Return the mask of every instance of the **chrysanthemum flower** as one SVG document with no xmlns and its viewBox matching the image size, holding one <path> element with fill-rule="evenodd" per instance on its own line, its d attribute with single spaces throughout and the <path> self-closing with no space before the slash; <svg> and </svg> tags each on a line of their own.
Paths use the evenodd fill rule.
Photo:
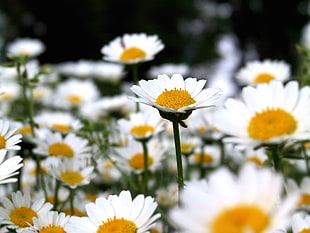
<svg viewBox="0 0 310 233">
<path fill-rule="evenodd" d="M 59 213 L 55 211 L 49 211 L 45 213 L 33 218 L 33 224 L 31 227 L 24 231 L 24 233 L 51 233 L 49 232 L 58 233 L 65 233 L 64 229 L 67 223 L 69 222 L 70 216 L 66 216 L 65 213 Z"/>
<path fill-rule="evenodd" d="M 71 217 L 70 222 L 66 225 L 65 230 L 69 233 L 94 233 L 115 232 L 138 233 L 146 233 L 153 226 L 160 216 L 160 214 L 154 214 L 157 204 L 152 197 L 140 194 L 133 199 L 129 191 L 123 191 L 118 195 L 109 195 L 107 199 L 103 197 L 98 198 L 95 203 L 90 203 L 85 206 L 88 217 L 84 218 L 76 217 L 75 216 Z"/>
<path fill-rule="evenodd" d="M 241 168 L 237 177 L 226 168 L 221 168 L 210 175 L 207 181 L 193 181 L 188 183 L 181 196 L 182 204 L 179 209 L 173 209 L 170 215 L 179 228 L 180 232 L 211 233 L 225 233 L 229 232 L 240 233 L 244 232 L 267 233 L 275 232 L 276 230 L 288 227 L 290 217 L 294 210 L 295 204 L 297 200 L 297 196 L 293 194 L 282 199 L 283 177 L 275 173 L 270 168 L 259 169 L 250 163 Z"/>
<path fill-rule="evenodd" d="M 302 178 L 299 185 L 292 179 L 288 179 L 287 182 L 287 192 L 290 193 L 295 193 L 297 192 L 299 196 L 299 200 L 297 204 L 298 209 L 299 208 L 303 208 L 309 210 L 310 210 L 310 177 L 305 176 L 305 177 Z"/>
<path fill-rule="evenodd" d="M 38 39 L 26 38 L 17 38 L 17 39 L 10 43 L 7 47 L 7 51 L 8 55 L 20 56 L 24 56 L 33 57 L 37 56 L 44 52 L 45 48 L 44 44 L 39 40 Z"/>
<path fill-rule="evenodd" d="M 72 159 L 64 159 L 56 165 L 55 166 L 51 166 L 50 171 L 51 174 L 66 185 L 73 189 L 79 186 L 83 186 L 84 185 L 89 184 L 90 180 L 94 178 L 95 177 L 94 168 L 93 166 L 88 166 L 84 160 L 73 159 L 75 158 Z"/>
<path fill-rule="evenodd" d="M 306 233 L 310 231 L 310 217 L 308 214 L 301 212 L 297 212 L 292 216 L 291 223 L 292 229 L 292 233 Z"/>
<path fill-rule="evenodd" d="M 158 115 L 156 110 L 150 108 L 150 109 L 136 113 L 131 113 L 128 120 L 123 118 L 119 120 L 118 121 L 119 129 L 125 133 L 125 134 L 130 135 L 135 139 L 138 140 L 151 138 L 153 136 L 164 130 L 164 128 L 166 121 L 162 121 L 164 120 Z"/>
<path fill-rule="evenodd" d="M 279 143 L 288 140 L 300 140 L 309 139 L 310 119 L 310 110 L 308 107 L 310 104 L 310 88 L 306 86 L 299 90 L 297 81 L 291 81 L 285 85 L 279 81 L 272 81 L 267 84 L 260 84 L 255 87 L 245 87 L 242 91 L 242 100 L 228 98 L 224 104 L 224 108 L 217 111 L 214 117 L 214 123 L 217 129 L 233 137 L 234 138 L 227 138 L 227 142 L 240 143 L 249 143 L 253 145 L 258 145 L 262 143 Z"/>
<path fill-rule="evenodd" d="M 45 203 L 43 198 L 38 199 L 30 197 L 30 192 L 25 192 L 24 194 L 18 190 L 16 193 L 12 193 L 12 200 L 5 198 L 2 201 L 3 206 L 0 209 L 0 214 L 1 224 L 7 224 L 7 227 L 15 229 L 18 231 L 23 230 L 27 228 L 33 224 L 33 217 L 36 217 L 50 210 L 53 206 L 49 203 Z"/>
<path fill-rule="evenodd" d="M 154 59 L 154 56 L 164 48 L 164 46 L 160 40 L 159 40 L 157 35 L 147 35 L 144 33 L 136 33 L 132 34 L 126 34 L 121 37 L 118 37 L 109 43 L 109 44 L 102 47 L 101 52 L 104 55 L 103 60 L 127 64 L 134 64 L 143 62 L 148 61 Z"/>
<path fill-rule="evenodd" d="M 0 149 L 13 150 L 19 150 L 21 146 L 17 145 L 21 140 L 22 135 L 20 134 L 15 134 L 18 128 L 14 126 L 7 120 L 0 120 Z"/>
<path fill-rule="evenodd" d="M 1 149 L 0 152 L 0 184 L 15 182 L 17 181 L 17 178 L 13 178 L 11 177 L 19 173 L 17 170 L 23 166 L 23 163 L 20 162 L 23 160 L 20 156 L 17 156 L 17 155 L 6 159 L 7 150 Z"/>
<path fill-rule="evenodd" d="M 206 80 L 198 80 L 194 78 L 189 78 L 185 79 L 179 74 L 175 74 L 170 77 L 164 74 L 162 75 L 158 75 L 157 79 L 149 80 L 148 81 L 144 80 L 139 81 L 139 85 L 132 86 L 131 89 L 139 98 L 131 97 L 134 101 L 143 103 L 157 108 L 160 112 L 162 117 L 168 119 L 165 114 L 169 113 L 175 115 L 185 114 L 181 120 L 186 119 L 191 112 L 196 109 L 214 106 L 218 103 L 220 95 L 220 88 L 209 88 L 203 89 L 206 82 Z"/>
<path fill-rule="evenodd" d="M 221 154 L 220 149 L 218 146 L 214 146 L 208 145 L 209 146 L 205 146 L 201 149 L 202 148 L 196 148 L 194 152 L 189 157 L 189 162 L 192 164 L 199 164 L 204 167 L 215 167 L 219 165 L 220 164 L 220 160 Z"/>
<path fill-rule="evenodd" d="M 47 156 L 60 157 L 71 158 L 78 157 L 82 158 L 89 157 L 90 148 L 88 145 L 88 141 L 85 139 L 77 136 L 73 133 L 69 133 L 64 136 L 58 132 L 53 133 L 48 130 L 37 130 L 37 134 L 39 138 L 34 140 L 37 146 L 34 150 L 35 153 Z"/>
<path fill-rule="evenodd" d="M 285 62 L 283 61 L 269 60 L 266 60 L 262 61 L 251 61 L 246 64 L 245 67 L 241 68 L 236 75 L 236 78 L 239 83 L 243 85 L 256 85 L 260 83 L 268 83 L 272 80 L 278 80 L 283 82 L 289 79 L 291 74 L 290 70 L 290 66 Z"/>
</svg>

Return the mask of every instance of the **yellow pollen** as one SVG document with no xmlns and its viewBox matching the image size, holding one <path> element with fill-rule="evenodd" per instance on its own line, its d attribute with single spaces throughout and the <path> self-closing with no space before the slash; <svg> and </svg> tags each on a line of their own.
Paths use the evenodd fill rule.
<svg viewBox="0 0 310 233">
<path fill-rule="evenodd" d="M 129 161 L 130 166 L 135 169 L 139 170 L 143 170 L 144 168 L 144 154 L 142 153 L 138 153 L 134 155 Z M 147 165 L 150 166 L 153 162 L 153 161 L 152 157 L 148 156 L 148 158 Z"/>
<path fill-rule="evenodd" d="M 156 228 L 153 228 L 149 229 L 149 232 L 152 233 L 159 233 L 161 232 L 156 229 Z"/>
<path fill-rule="evenodd" d="M 251 162 L 255 164 L 255 165 L 262 166 L 263 164 L 263 163 L 259 158 L 255 156 L 252 156 L 245 159 L 246 162 Z"/>
<path fill-rule="evenodd" d="M 2 136 L 0 134 L 0 149 L 2 149 L 6 147 L 6 139 Z"/>
<path fill-rule="evenodd" d="M 170 108 L 177 110 L 179 109 L 193 104 L 196 103 L 196 102 L 186 90 L 180 90 L 174 89 L 172 90 L 166 90 L 158 96 L 155 103 L 163 107 Z"/>
<path fill-rule="evenodd" d="M 304 205 L 310 205 L 310 194 L 306 193 L 302 193 L 301 195 L 298 203 L 297 206 L 300 207 Z"/>
<path fill-rule="evenodd" d="M 33 97 L 36 99 L 41 99 L 45 96 L 45 92 L 41 89 L 34 89 L 33 92 Z"/>
<path fill-rule="evenodd" d="M 201 133 L 203 133 L 207 131 L 207 128 L 204 126 L 200 126 L 199 128 L 198 126 L 198 131 Z"/>
<path fill-rule="evenodd" d="M 304 146 L 306 149 L 310 149 L 310 142 L 306 142 L 305 141 Z"/>
<path fill-rule="evenodd" d="M 135 126 L 131 128 L 130 133 L 132 133 L 139 137 L 143 137 L 147 135 L 149 133 L 153 133 L 155 130 L 153 126 L 148 125 L 144 124 L 146 125 L 141 125 Z"/>
<path fill-rule="evenodd" d="M 248 129 L 249 136 L 254 139 L 263 140 L 268 140 L 277 137 L 291 134 L 295 131 L 297 127 L 297 123 L 293 116 L 289 113 L 284 110 L 280 109 L 267 109 L 259 113 L 256 113 L 249 122 Z"/>
<path fill-rule="evenodd" d="M 52 155 L 57 157 L 60 156 L 71 158 L 74 156 L 74 153 L 71 147 L 68 145 L 64 143 L 60 142 L 57 142 L 49 146 L 49 153 Z"/>
<path fill-rule="evenodd" d="M 56 226 L 51 224 L 47 226 L 41 228 L 38 233 L 66 233 L 66 232 L 63 227 L 59 226 Z"/>
<path fill-rule="evenodd" d="M 123 218 L 117 219 L 114 217 L 113 219 L 109 219 L 105 222 L 101 223 L 103 224 L 99 226 L 96 233 L 135 233 L 137 232 L 137 228 L 134 222 L 127 220 Z"/>
<path fill-rule="evenodd" d="M 94 194 L 86 194 L 85 198 L 88 200 L 92 202 L 96 202 L 95 201 L 98 197 L 98 195 Z"/>
<path fill-rule="evenodd" d="M 37 215 L 35 211 L 28 207 L 20 207 L 11 211 L 10 216 L 10 220 L 16 225 L 22 228 L 30 226 L 28 225 L 31 224 L 32 226 L 33 222 L 32 219 L 33 217 L 37 217 Z"/>
<path fill-rule="evenodd" d="M 60 177 L 63 181 L 64 182 L 71 185 L 76 185 L 82 182 L 84 178 L 83 177 L 79 172 L 73 171 L 67 171 L 60 174 Z"/>
<path fill-rule="evenodd" d="M 113 163 L 110 161 L 106 161 L 103 163 L 103 167 L 109 169 L 114 167 Z"/>
<path fill-rule="evenodd" d="M 213 156 L 210 154 L 206 153 L 200 154 L 202 153 L 198 153 L 194 155 L 194 160 L 197 164 L 198 163 L 208 164 L 213 162 Z"/>
<path fill-rule="evenodd" d="M 181 152 L 183 153 L 187 153 L 187 154 L 192 152 L 195 146 L 193 143 L 181 143 Z"/>
<path fill-rule="evenodd" d="M 272 74 L 266 73 L 261 73 L 259 74 L 255 77 L 254 82 L 255 84 L 264 83 L 269 83 L 270 81 L 275 79 L 275 78 Z"/>
<path fill-rule="evenodd" d="M 67 97 L 68 101 L 69 101 L 74 105 L 79 105 L 83 102 L 83 98 L 79 95 L 75 94 L 71 94 Z"/>
<path fill-rule="evenodd" d="M 120 60 L 125 62 L 128 61 L 132 60 L 141 59 L 145 57 L 146 57 L 146 52 L 141 49 L 137 47 L 131 47 L 126 49 L 125 49 L 120 56 Z"/>
<path fill-rule="evenodd" d="M 259 233 L 263 232 L 269 224 L 269 218 L 267 214 L 262 211 L 262 210 L 255 206 L 249 206 L 243 205 L 234 207 L 225 210 L 217 216 L 212 224 L 211 229 L 211 233 L 241 233 L 248 232 Z"/>
<path fill-rule="evenodd" d="M 21 127 L 17 130 L 21 133 L 24 134 L 31 134 L 32 130 L 30 126 L 23 126 L 25 127 Z"/>
<path fill-rule="evenodd" d="M 303 231 L 297 232 L 300 233 L 310 233 L 310 228 L 306 228 L 306 229 L 301 230 Z"/>
<path fill-rule="evenodd" d="M 53 124 L 51 125 L 51 129 L 52 129 L 56 130 L 62 133 L 66 133 L 71 131 L 71 129 L 70 125 L 62 124 Z"/>
</svg>

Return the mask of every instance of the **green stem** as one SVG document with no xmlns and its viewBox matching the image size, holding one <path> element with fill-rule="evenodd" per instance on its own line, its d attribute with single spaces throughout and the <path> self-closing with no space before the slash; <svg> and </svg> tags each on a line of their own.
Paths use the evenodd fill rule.
<svg viewBox="0 0 310 233">
<path fill-rule="evenodd" d="M 60 181 L 57 179 L 55 179 L 55 183 L 54 198 L 54 207 L 53 207 L 55 211 L 57 211 L 58 203 L 58 192 L 61 185 L 61 181 Z"/>
<path fill-rule="evenodd" d="M 279 146 L 277 145 L 273 145 L 269 146 L 269 147 L 271 151 L 271 156 L 273 163 L 273 164 L 275 171 L 280 171 L 282 170 L 281 165 L 281 159 L 279 153 Z"/>
<path fill-rule="evenodd" d="M 309 158 L 307 152 L 307 148 L 306 150 L 305 145 L 302 145 L 302 149 L 304 158 L 305 160 L 307 172 L 308 175 L 310 175 L 310 169 Z"/>
<path fill-rule="evenodd" d="M 148 164 L 148 153 L 147 142 L 146 140 L 142 140 L 141 142 L 143 147 L 144 164 L 143 181 L 143 192 L 145 195 L 148 194 L 148 171 L 149 173 Z"/>
<path fill-rule="evenodd" d="M 177 179 L 179 195 L 180 196 L 180 194 L 184 187 L 183 171 L 182 164 L 181 144 L 180 141 L 179 123 L 176 121 L 172 121 L 173 125 L 174 138 L 175 146 L 176 157 L 177 167 Z M 179 199 L 179 204 L 180 202 L 180 198 Z"/>
<path fill-rule="evenodd" d="M 74 214 L 74 199 L 75 189 L 70 188 L 70 197 L 69 195 L 70 200 L 70 204 L 71 216 L 75 215 Z"/>
<path fill-rule="evenodd" d="M 201 145 L 200 150 L 200 161 L 199 165 L 200 169 L 200 178 L 202 179 L 205 175 L 205 168 L 203 167 L 204 153 L 204 145 Z"/>
<path fill-rule="evenodd" d="M 138 85 L 139 78 L 138 77 L 138 64 L 134 64 L 132 65 L 131 66 L 132 70 L 133 80 L 135 85 Z M 140 103 L 136 102 L 136 112 L 139 112 L 140 110 L 139 104 Z"/>
</svg>

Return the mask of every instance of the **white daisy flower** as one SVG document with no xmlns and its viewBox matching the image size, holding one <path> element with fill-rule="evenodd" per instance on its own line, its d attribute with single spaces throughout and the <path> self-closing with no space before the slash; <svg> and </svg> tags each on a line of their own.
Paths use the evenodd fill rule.
<svg viewBox="0 0 310 233">
<path fill-rule="evenodd" d="M 157 79 L 149 80 L 140 80 L 138 85 L 133 85 L 131 89 L 139 98 L 131 97 L 134 101 L 143 103 L 157 108 L 160 112 L 162 117 L 168 119 L 161 114 L 167 113 L 178 114 L 190 113 L 196 109 L 214 106 L 218 105 L 220 94 L 220 88 L 207 88 L 203 89 L 206 82 L 206 80 L 198 80 L 195 78 L 188 78 L 184 80 L 180 74 L 175 74 L 170 77 L 164 74 L 165 75 L 158 75 Z M 183 120 L 187 118 L 188 114 L 185 117 Z"/>
<path fill-rule="evenodd" d="M 49 112 L 45 111 L 35 117 L 35 122 L 42 127 L 45 127 L 58 132 L 63 133 L 75 132 L 80 129 L 82 125 L 81 121 L 68 112 L 62 112 L 58 111 L 54 112 Z"/>
<path fill-rule="evenodd" d="M 78 188 L 76 187 L 81 186 L 89 184 L 90 180 L 94 178 L 95 177 L 94 168 L 95 167 L 87 165 L 86 160 L 72 159 L 63 159 L 56 165 L 52 165 L 49 170 L 50 170 L 50 174 L 62 182 L 66 185 L 73 189 Z"/>
<path fill-rule="evenodd" d="M 69 233 L 85 233 L 108 232 L 144 233 L 148 232 L 150 228 L 154 226 L 155 222 L 160 218 L 160 214 L 153 214 L 157 207 L 157 204 L 152 197 L 140 194 L 133 199 L 129 191 L 123 191 L 118 195 L 109 195 L 107 199 L 103 197 L 98 198 L 95 203 L 90 203 L 85 206 L 88 217 L 81 218 L 76 216 L 71 217 L 70 222 L 66 225 L 65 230 Z"/>
<path fill-rule="evenodd" d="M 0 184 L 16 182 L 17 180 L 17 178 L 13 178 L 11 177 L 19 173 L 17 170 L 23 166 L 23 163 L 20 162 L 23 160 L 20 156 L 17 155 L 9 158 L 6 158 L 7 150 L 1 149 L 0 152 Z"/>
<path fill-rule="evenodd" d="M 306 233 L 310 231 L 310 215 L 301 212 L 297 212 L 292 216 L 291 223 L 292 229 L 292 233 Z"/>
<path fill-rule="evenodd" d="M 186 76 L 189 72 L 189 66 L 186 64 L 181 64 L 168 63 L 158 66 L 152 66 L 148 72 L 148 76 L 151 80 L 152 79 L 155 77 L 156 77 L 161 74 L 165 74 L 169 76 L 171 76 L 174 74 L 181 74 L 182 76 Z"/>
<path fill-rule="evenodd" d="M 243 85 L 256 85 L 260 83 L 268 83 L 272 80 L 278 80 L 283 82 L 289 79 L 291 74 L 289 64 L 283 61 L 269 60 L 266 60 L 262 61 L 251 61 L 246 64 L 245 67 L 241 68 L 236 75 L 236 78 L 239 83 Z"/>
<path fill-rule="evenodd" d="M 117 148 L 115 148 L 116 153 L 122 158 L 117 158 L 119 163 L 124 169 L 138 173 L 142 173 L 144 170 L 144 155 L 143 148 L 141 143 L 133 139 L 128 142 L 126 146 Z M 151 139 L 147 144 L 148 156 L 147 160 L 148 170 L 153 171 L 160 167 L 163 156 L 166 150 L 160 142 L 156 139 Z"/>
<path fill-rule="evenodd" d="M 109 44 L 102 47 L 101 52 L 104 56 L 103 59 L 107 61 L 116 62 L 126 64 L 134 64 L 143 62 L 153 60 L 155 55 L 161 51 L 165 47 L 159 39 L 157 35 L 147 35 L 144 33 L 135 33 L 133 34 L 125 34 L 121 37 L 118 37 L 109 43 Z"/>
<path fill-rule="evenodd" d="M 100 157 L 98 160 L 96 160 L 97 165 L 96 168 L 98 171 L 99 175 L 96 177 L 95 182 L 102 183 L 110 183 L 118 181 L 122 178 L 122 174 L 121 173 L 115 166 L 112 161 Z"/>
<path fill-rule="evenodd" d="M 297 207 L 300 208 L 304 208 L 308 210 L 310 210 L 310 177 L 306 176 L 301 179 L 300 184 L 296 184 L 298 183 L 292 179 L 288 179 L 287 182 L 287 192 L 290 193 L 296 193 L 296 191 L 299 195 L 299 200 L 297 204 Z"/>
<path fill-rule="evenodd" d="M 12 200 L 7 198 L 3 198 L 2 202 L 2 206 L 0 208 L 0 212 L 1 224 L 8 224 L 7 227 L 15 229 L 18 231 L 24 230 L 33 224 L 33 217 L 36 217 L 48 211 L 52 208 L 52 204 L 48 203 L 45 203 L 44 198 L 37 199 L 30 196 L 30 192 L 23 193 L 19 191 L 12 193 Z"/>
<path fill-rule="evenodd" d="M 13 150 L 20 150 L 20 146 L 18 145 L 17 144 L 22 141 L 21 140 L 22 135 L 20 134 L 16 134 L 15 132 L 19 129 L 13 125 L 10 121 L 6 120 L 0 120 L 0 149 Z"/>
<path fill-rule="evenodd" d="M 19 84 L 17 82 L 13 81 L 9 81 L 5 80 L 5 81 L 1 83 L 1 87 L 0 100 L 1 103 L 10 103 L 15 100 L 21 97 L 21 88 Z"/>
<path fill-rule="evenodd" d="M 146 109 L 148 110 L 137 112 L 139 113 L 131 113 L 128 120 L 123 118 L 123 119 L 118 120 L 119 129 L 125 133 L 125 134 L 130 135 L 135 139 L 137 140 L 150 138 L 155 135 L 163 131 L 166 123 L 157 113 L 158 112 L 154 109 Z"/>
<path fill-rule="evenodd" d="M 33 218 L 33 225 L 29 228 L 28 229 L 23 231 L 23 233 L 46 233 L 50 232 L 59 233 L 65 233 L 64 229 L 67 223 L 69 222 L 70 216 L 66 216 L 65 213 L 59 213 L 55 211 L 49 211 L 45 213 Z"/>
<path fill-rule="evenodd" d="M 88 145 L 88 141 L 85 139 L 77 136 L 73 133 L 69 133 L 64 136 L 58 132 L 53 133 L 48 130 L 38 130 L 37 132 L 38 138 L 33 140 L 36 146 L 33 151 L 38 154 L 46 156 L 60 157 L 71 158 L 77 157 L 81 158 L 85 158 L 90 156 L 90 149 L 91 149 Z"/>
<path fill-rule="evenodd" d="M 65 81 L 61 83 L 56 87 L 53 99 L 53 104 L 55 107 L 62 108 L 66 108 L 66 109 L 74 107 L 79 107 L 87 103 L 89 103 L 95 101 L 99 98 L 100 94 L 99 90 L 93 81 L 89 80 L 77 80 L 72 78 Z"/>
<path fill-rule="evenodd" d="M 291 81 L 285 85 L 279 81 L 272 81 L 267 84 L 260 84 L 255 87 L 245 87 L 242 91 L 242 100 L 230 98 L 225 101 L 224 108 L 218 110 L 214 116 L 214 124 L 217 129 L 233 137 L 227 138 L 227 142 L 242 144 L 258 145 L 262 143 L 279 143 L 288 140 L 300 140 L 309 139 L 310 119 L 310 110 L 308 107 L 310 104 L 310 87 L 306 86 L 299 90 L 297 81 Z"/>
<path fill-rule="evenodd" d="M 269 168 L 258 168 L 251 164 L 246 164 L 239 172 L 237 177 L 230 171 L 225 168 L 221 168 L 210 174 L 208 181 L 204 180 L 200 181 L 192 181 L 187 184 L 181 196 L 181 207 L 173 209 L 170 213 L 170 217 L 180 230 L 177 232 L 213 233 L 242 232 L 272 233 L 279 229 L 287 228 L 297 200 L 297 196 L 293 194 L 282 199 L 283 177 L 275 173 Z"/>
<path fill-rule="evenodd" d="M 39 55 L 45 51 L 45 47 L 43 43 L 39 40 L 38 39 L 26 38 L 17 38 L 17 39 L 10 43 L 7 47 L 7 51 L 8 55 L 34 57 Z"/>
<path fill-rule="evenodd" d="M 189 162 L 192 164 L 198 164 L 202 166 L 203 167 L 215 167 L 219 165 L 220 164 L 221 154 L 220 148 L 218 146 L 206 145 L 208 146 L 204 146 L 202 149 L 198 147 L 198 148 L 195 149 L 194 153 L 189 156 Z"/>
</svg>

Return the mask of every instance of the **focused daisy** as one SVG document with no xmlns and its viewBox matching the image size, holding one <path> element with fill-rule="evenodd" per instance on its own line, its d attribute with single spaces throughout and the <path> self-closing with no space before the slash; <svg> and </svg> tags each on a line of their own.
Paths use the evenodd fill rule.
<svg viewBox="0 0 310 233">
<path fill-rule="evenodd" d="M 17 145 L 21 140 L 22 135 L 21 134 L 17 134 L 16 132 L 18 129 L 16 126 L 9 121 L 7 120 L 0 120 L 0 149 L 13 150 L 19 150 L 21 146 Z"/>
<path fill-rule="evenodd" d="M 118 37 L 109 43 L 109 44 L 102 47 L 101 52 L 104 56 L 103 59 L 107 61 L 116 62 L 126 64 L 134 64 L 149 61 L 154 59 L 154 56 L 162 50 L 163 50 L 164 46 L 160 40 L 157 35 L 148 35 L 144 33 L 136 33 L 132 34 L 125 34 L 121 37 Z"/>
<path fill-rule="evenodd" d="M 259 169 L 251 164 L 246 164 L 239 172 L 237 177 L 226 168 L 221 168 L 212 173 L 209 177 L 208 182 L 204 181 L 206 180 L 189 182 L 182 194 L 182 207 L 178 209 L 174 208 L 170 214 L 172 219 L 177 225 L 181 233 L 182 232 L 209 233 L 225 233 L 229 232 L 240 233 L 246 232 L 265 233 L 271 233 L 283 228 L 288 228 L 290 218 L 297 200 L 297 196 L 293 194 L 282 199 L 283 183 L 282 176 L 272 172 L 269 168 Z"/>
<path fill-rule="evenodd" d="M 272 80 L 278 80 L 283 82 L 289 79 L 291 74 L 290 70 L 290 66 L 285 62 L 284 61 L 270 60 L 266 60 L 262 61 L 251 61 L 246 64 L 245 67 L 241 68 L 236 75 L 236 78 L 239 83 L 243 85 L 256 85 L 260 83 L 268 83 Z"/>
<path fill-rule="evenodd" d="M 51 175 L 53 176 L 62 182 L 66 185 L 73 189 L 87 184 L 95 177 L 95 173 L 93 172 L 94 168 L 93 166 L 88 166 L 85 160 L 80 160 L 76 159 L 72 158 L 74 159 L 64 159 L 59 163 L 51 168 L 50 171 Z"/>
<path fill-rule="evenodd" d="M 67 223 L 69 222 L 70 216 L 66 216 L 65 213 L 59 213 L 55 211 L 49 211 L 45 213 L 33 218 L 33 224 L 31 227 L 24 231 L 24 233 L 47 233 L 51 232 L 58 233 L 65 233 L 64 229 Z"/>
<path fill-rule="evenodd" d="M 16 182 L 17 180 L 17 178 L 13 178 L 11 177 L 19 173 L 17 170 L 19 170 L 23 165 L 22 160 L 23 160 L 20 156 L 16 156 L 18 155 L 8 158 L 6 158 L 7 151 L 3 149 L 1 150 L 0 151 L 0 184 Z"/>
<path fill-rule="evenodd" d="M 7 198 L 3 198 L 2 203 L 3 204 L 0 208 L 0 216 L 2 224 L 7 224 L 8 228 L 16 229 L 18 232 L 26 229 L 33 224 L 33 217 L 37 217 L 42 214 L 46 213 L 48 211 L 52 208 L 52 204 L 48 203 L 45 203 L 44 198 L 40 198 L 36 199 L 31 197 L 29 192 L 22 193 L 18 191 L 13 193 L 12 194 L 12 200 Z"/>
<path fill-rule="evenodd" d="M 179 74 L 174 74 L 170 77 L 164 74 L 162 75 L 158 75 L 157 79 L 149 80 L 148 81 L 144 80 L 139 81 L 139 85 L 133 85 L 131 89 L 139 98 L 131 97 L 134 101 L 143 103 L 157 108 L 160 112 L 162 117 L 165 118 L 165 113 L 180 114 L 185 114 L 181 120 L 186 119 L 191 112 L 196 109 L 216 106 L 220 100 L 220 88 L 204 88 L 206 80 L 198 80 L 195 78 L 189 78 L 185 79 Z"/>
<path fill-rule="evenodd" d="M 238 143 L 242 144 L 246 143 L 254 145 L 258 145 L 262 143 L 280 143 L 289 140 L 298 140 L 309 139 L 310 119 L 310 109 L 307 107 L 310 103 L 310 88 L 306 86 L 300 89 L 296 81 L 291 81 L 285 85 L 279 81 L 272 81 L 267 84 L 260 84 L 255 87 L 245 87 L 242 91 L 242 100 L 230 98 L 224 103 L 224 108 L 217 111 L 214 117 L 214 123 L 216 128 L 225 133 L 233 137 L 227 138 L 227 142 Z"/>
<path fill-rule="evenodd" d="M 161 214 L 154 214 L 157 207 L 157 204 L 152 197 L 139 194 L 133 200 L 130 191 L 123 191 L 118 195 L 109 195 L 108 198 L 101 197 L 97 199 L 95 203 L 90 203 L 85 206 L 88 217 L 82 218 L 73 216 L 68 224 L 66 225 L 65 230 L 69 233 L 87 233 L 110 232 L 142 233 L 149 232 L 149 229 L 154 226 L 154 225 L 159 218 Z"/>
<path fill-rule="evenodd" d="M 34 57 L 39 55 L 45 51 L 45 47 L 43 43 L 39 40 L 38 39 L 26 38 L 18 38 L 12 42 L 8 44 L 7 49 L 7 51 L 8 55 L 13 56 L 11 55 L 17 56 L 21 56 Z"/>
<path fill-rule="evenodd" d="M 74 133 L 69 133 L 63 136 L 61 133 L 57 132 L 54 133 L 48 130 L 37 131 L 38 137 L 39 138 L 34 140 L 36 146 L 33 150 L 35 153 L 46 156 L 60 157 L 71 158 L 85 158 L 90 156 L 90 148 L 88 145 L 88 141 L 85 139 L 75 135 Z"/>
</svg>

